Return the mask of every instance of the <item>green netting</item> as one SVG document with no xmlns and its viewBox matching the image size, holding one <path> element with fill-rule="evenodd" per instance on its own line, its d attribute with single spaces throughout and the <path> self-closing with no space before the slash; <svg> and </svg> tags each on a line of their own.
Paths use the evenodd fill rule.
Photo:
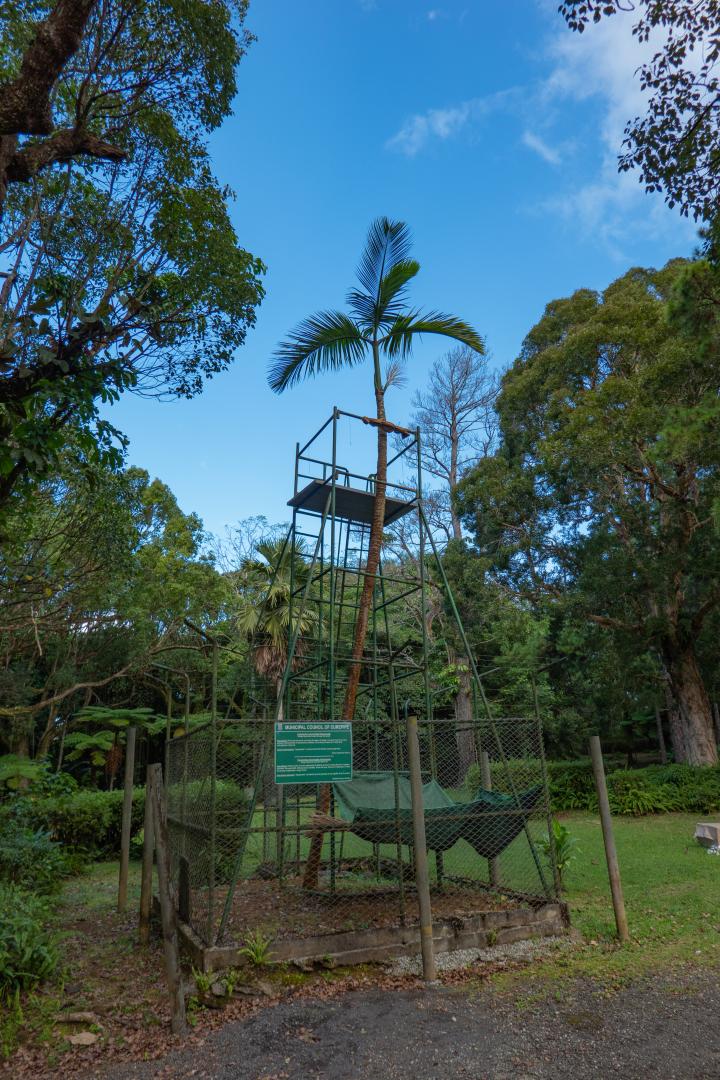
<svg viewBox="0 0 720 1080">
<path fill-rule="evenodd" d="M 335 812 L 345 820 L 352 821 L 358 811 L 370 809 L 375 810 L 396 810 L 395 773 L 386 771 L 356 771 L 352 781 L 333 784 Z M 432 780 L 423 786 L 423 802 L 426 810 L 455 806 L 453 801 L 436 780 Z M 400 809 L 411 810 L 411 794 L 409 772 L 397 772 L 397 804 Z"/>
<path fill-rule="evenodd" d="M 473 800 L 463 803 L 453 801 L 435 780 L 423 786 L 426 839 L 428 850 L 446 851 L 463 838 L 484 858 L 496 858 L 519 835 L 541 794 L 543 786 L 537 785 L 514 796 L 481 789 Z M 398 807 L 395 801 L 395 779 L 391 772 L 356 773 L 353 781 L 333 785 L 336 811 L 351 824 L 351 830 L 362 839 L 372 843 L 385 844 L 400 843 L 409 846 L 413 845 L 413 828 L 408 773 L 398 775 Z"/>
</svg>

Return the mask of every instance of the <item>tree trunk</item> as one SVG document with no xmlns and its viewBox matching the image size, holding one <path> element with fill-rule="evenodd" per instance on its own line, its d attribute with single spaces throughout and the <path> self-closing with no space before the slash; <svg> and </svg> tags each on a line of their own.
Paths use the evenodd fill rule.
<svg viewBox="0 0 720 1080">
<path fill-rule="evenodd" d="M 473 727 L 473 710 L 471 677 L 467 662 L 463 657 L 464 661 L 460 661 L 459 676 L 459 685 L 455 700 L 456 738 L 459 762 L 458 781 L 459 785 L 463 782 L 470 766 L 476 762 L 476 754 L 475 733 Z M 457 656 L 454 663 L 458 663 Z"/>
<path fill-rule="evenodd" d="M 718 763 L 718 753 L 715 739 L 711 706 L 698 664 L 693 645 L 678 646 L 675 642 L 665 642 L 663 648 L 663 655 L 673 698 L 677 704 L 679 729 L 682 733 L 685 754 L 684 759 L 690 765 L 713 765 Z"/>
<path fill-rule="evenodd" d="M 668 717 L 671 744 L 674 762 L 678 764 L 685 763 L 687 759 L 683 729 L 681 724 L 679 710 L 677 704 L 674 700 L 669 686 L 666 682 L 665 688 L 666 709 Z"/>
<path fill-rule="evenodd" d="M 355 627 L 351 661 L 342 709 L 342 720 L 353 721 L 372 601 L 380 559 L 385 517 L 387 470 L 387 431 L 378 426 L 377 445 L 377 462 L 375 478 L 375 494 L 365 574 Z M 306 865 L 303 883 L 305 888 L 317 888 L 323 837 L 322 832 L 314 832 Z M 375 350 L 375 394 L 378 421 L 385 421 L 384 394 L 380 380 L 379 357 Z M 319 813 L 326 814 L 330 811 L 331 792 L 330 785 L 323 785 L 320 789 L 317 807 Z"/>
<path fill-rule="evenodd" d="M 661 764 L 665 765 L 667 762 L 667 754 L 660 708 L 656 704 L 655 711 L 656 727 Z"/>
</svg>

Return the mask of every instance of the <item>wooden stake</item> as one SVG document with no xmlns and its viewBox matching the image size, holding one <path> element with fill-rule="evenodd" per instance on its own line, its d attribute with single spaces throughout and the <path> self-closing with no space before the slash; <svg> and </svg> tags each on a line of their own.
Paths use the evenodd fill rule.
<svg viewBox="0 0 720 1080">
<path fill-rule="evenodd" d="M 162 768 L 158 763 L 148 767 L 149 795 L 152 803 L 153 823 L 155 841 L 159 898 L 161 914 L 166 976 L 171 1006 L 171 1031 L 180 1035 L 187 1033 L 187 1024 L 179 958 L 177 917 L 171 894 L 171 876 L 167 824 L 164 811 Z"/>
<path fill-rule="evenodd" d="M 127 909 L 127 896 L 132 809 L 136 732 L 136 727 L 128 727 L 126 745 L 124 783 L 124 793 L 122 815 L 120 865 L 117 909 L 122 914 Z"/>
<path fill-rule="evenodd" d="M 421 948 L 424 980 L 433 983 L 436 978 L 429 880 L 419 743 L 416 716 L 408 715 L 406 723 L 408 759 L 410 777 L 414 848 L 414 865 L 420 917 Z"/>
<path fill-rule="evenodd" d="M 143 850 L 139 918 L 139 940 L 142 945 L 148 945 L 150 941 L 154 843 L 153 816 L 152 801 L 150 795 L 150 766 L 148 766 L 146 778 L 143 839 Z"/>
<path fill-rule="evenodd" d="M 481 751 L 480 760 L 481 783 L 484 790 L 492 791 L 492 780 L 489 756 L 486 751 Z M 500 883 L 500 871 L 499 860 L 496 858 L 490 858 L 488 862 L 490 882 L 493 887 L 499 887 Z"/>
<path fill-rule="evenodd" d="M 618 938 L 623 942 L 629 941 L 629 934 L 613 832 L 600 740 L 598 736 L 591 736 L 589 741 L 590 753 L 597 792 L 607 865 Z"/>
</svg>

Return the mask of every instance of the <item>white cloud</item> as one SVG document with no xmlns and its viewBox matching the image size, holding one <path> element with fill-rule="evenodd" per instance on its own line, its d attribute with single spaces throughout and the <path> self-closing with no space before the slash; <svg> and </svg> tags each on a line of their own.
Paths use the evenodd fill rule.
<svg viewBox="0 0 720 1080">
<path fill-rule="evenodd" d="M 554 211 L 585 231 L 593 233 L 622 259 L 622 244 L 629 234 L 671 229 L 690 238 L 694 232 L 693 226 L 677 216 L 669 216 L 660 197 L 649 199 L 645 194 L 636 171 L 618 173 L 618 163 L 627 124 L 646 112 L 647 98 L 641 88 L 637 70 L 658 48 L 657 36 L 646 43 L 639 42 L 631 31 L 638 12 L 620 12 L 588 28 L 583 34 L 571 33 L 563 24 L 553 35 L 546 46 L 546 54 L 552 65 L 551 72 L 539 89 L 537 104 L 541 112 L 549 108 L 562 111 L 562 105 L 595 101 L 599 107 L 600 119 L 596 130 L 582 132 L 587 154 L 591 138 L 600 149 L 600 165 L 597 175 L 587 182 L 546 202 L 544 208 Z"/>
<path fill-rule="evenodd" d="M 385 144 L 386 148 L 414 158 L 433 139 L 444 141 L 456 135 L 471 123 L 499 108 L 508 97 L 510 92 L 501 92 L 484 98 L 476 98 L 447 107 L 431 109 L 423 113 L 413 115 L 402 126 Z"/>
<path fill-rule="evenodd" d="M 618 13 L 587 28 L 583 35 L 571 32 L 557 14 L 556 0 L 537 0 L 548 13 L 549 35 L 535 55 L 547 72 L 532 83 L 414 114 L 385 144 L 387 148 L 413 158 L 435 141 L 445 141 L 471 130 L 492 111 L 503 109 L 518 124 L 521 143 L 551 165 L 568 164 L 562 175 L 563 188 L 537 208 L 563 217 L 585 233 L 594 235 L 621 258 L 621 244 L 631 236 L 661 230 L 684 242 L 694 236 L 694 225 L 668 212 L 659 196 L 647 198 L 636 172 L 618 173 L 618 159 L 627 123 L 646 112 L 646 101 L 636 70 L 658 49 L 658 37 L 641 44 L 631 31 L 638 12 Z M 586 106 L 589 122 L 579 128 L 577 105 Z M 426 15 L 430 18 L 441 9 L 431 9 Z M 575 187 L 566 186 L 579 176 Z"/>
<path fill-rule="evenodd" d="M 560 152 L 556 149 L 552 147 L 537 133 L 530 130 L 524 130 L 522 137 L 522 141 L 525 146 L 532 150 L 548 163 L 552 165 L 559 165 L 562 160 Z"/>
</svg>

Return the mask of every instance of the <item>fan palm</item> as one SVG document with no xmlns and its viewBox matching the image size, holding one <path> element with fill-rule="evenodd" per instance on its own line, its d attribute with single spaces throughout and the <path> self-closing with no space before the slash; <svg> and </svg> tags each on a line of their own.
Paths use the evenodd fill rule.
<svg viewBox="0 0 720 1080">
<path fill-rule="evenodd" d="M 302 322 L 277 349 L 269 373 L 270 387 L 278 393 L 311 376 L 356 365 L 371 357 L 373 366 L 373 380 L 377 417 L 377 457 L 374 507 L 363 587 L 355 627 L 351 662 L 342 711 L 343 719 L 353 720 L 372 598 L 379 562 L 385 516 L 388 430 L 385 409 L 385 393 L 397 378 L 402 364 L 410 354 L 414 340 L 422 334 L 433 334 L 455 339 L 479 353 L 484 353 L 484 342 L 475 330 L 458 318 L 434 311 L 423 313 L 407 305 L 408 286 L 420 269 L 419 263 L 410 258 L 411 234 L 407 224 L 381 217 L 371 224 L 357 271 L 358 287 L 350 289 L 347 296 L 349 312 L 331 311 L 317 313 Z"/>
<path fill-rule="evenodd" d="M 251 642 L 253 666 L 258 674 L 274 684 L 277 698 L 277 719 L 282 720 L 282 703 L 280 699 L 283 675 L 287 662 L 291 612 L 291 580 L 298 587 L 307 576 L 307 565 L 297 545 L 294 552 L 279 541 L 262 541 L 256 547 L 256 557 L 245 560 L 237 576 L 239 601 L 235 619 L 238 631 Z M 317 620 L 314 612 L 306 611 L 293 617 L 293 629 L 298 632 L 296 654 L 303 651 L 305 637 L 314 630 Z"/>
<path fill-rule="evenodd" d="M 268 375 L 271 388 L 279 393 L 311 376 L 356 365 L 371 357 L 377 418 L 377 459 L 375 475 L 375 497 L 363 586 L 357 613 L 350 664 L 341 717 L 353 721 L 373 593 L 378 569 L 385 520 L 388 427 L 385 410 L 385 395 L 411 352 L 415 337 L 431 333 L 456 340 L 482 354 L 485 346 L 478 333 L 459 318 L 434 311 L 424 313 L 407 305 L 408 286 L 421 267 L 410 257 L 411 235 L 407 224 L 382 217 L 372 222 L 356 273 L 359 285 L 347 293 L 348 312 L 330 311 L 317 313 L 302 322 L 277 349 Z M 323 834 L 315 833 L 305 869 L 305 885 L 313 888 L 318 876 Z M 326 784 L 321 790 L 317 809 L 326 814 L 330 803 L 330 788 Z"/>
</svg>

